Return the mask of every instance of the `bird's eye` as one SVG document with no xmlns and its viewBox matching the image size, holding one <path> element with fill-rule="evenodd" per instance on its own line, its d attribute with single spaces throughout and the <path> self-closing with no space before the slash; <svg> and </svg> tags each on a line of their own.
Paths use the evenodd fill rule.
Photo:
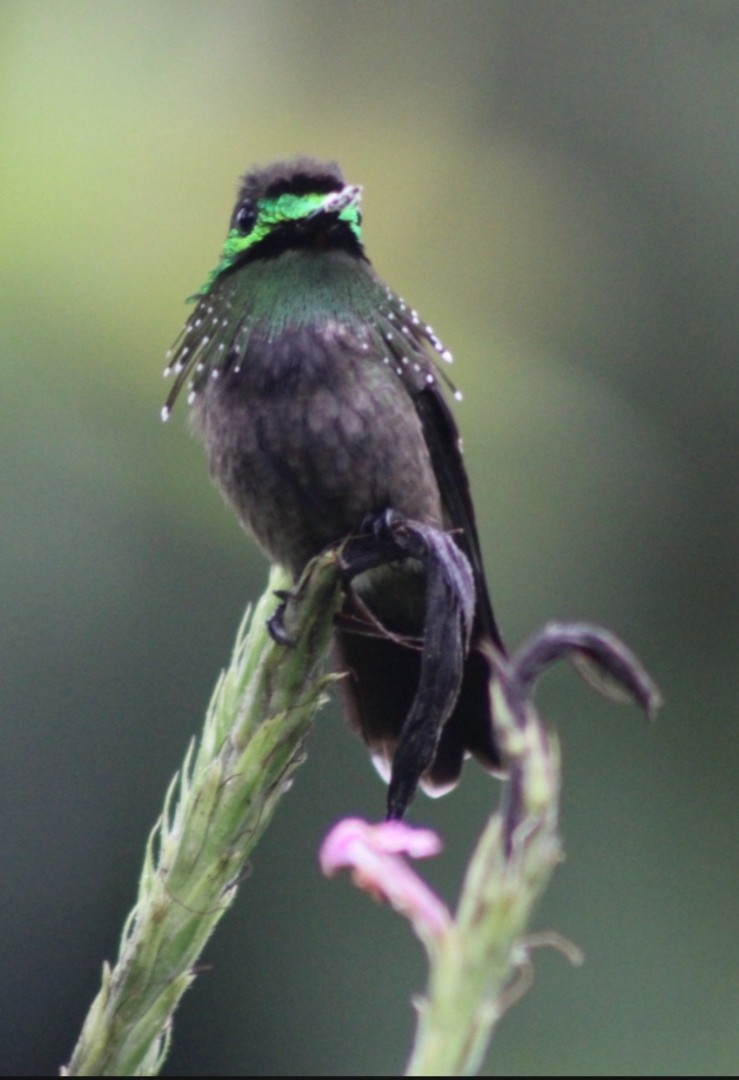
<svg viewBox="0 0 739 1080">
<path fill-rule="evenodd" d="M 242 234 L 247 235 L 252 231 L 257 219 L 257 214 L 254 208 L 247 204 L 240 207 L 235 216 L 234 222 L 235 226 Z"/>
</svg>

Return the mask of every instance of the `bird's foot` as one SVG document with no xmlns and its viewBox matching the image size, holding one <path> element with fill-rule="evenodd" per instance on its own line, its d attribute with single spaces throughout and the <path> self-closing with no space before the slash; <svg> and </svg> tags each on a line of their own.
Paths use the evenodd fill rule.
<svg viewBox="0 0 739 1080">
<path fill-rule="evenodd" d="M 362 523 L 359 532 L 349 537 L 342 545 L 339 554 L 339 563 L 342 575 L 347 584 L 364 572 L 392 562 L 402 561 L 412 554 L 398 538 L 408 520 L 392 508 L 388 508 L 380 512 L 367 516 Z"/>
</svg>

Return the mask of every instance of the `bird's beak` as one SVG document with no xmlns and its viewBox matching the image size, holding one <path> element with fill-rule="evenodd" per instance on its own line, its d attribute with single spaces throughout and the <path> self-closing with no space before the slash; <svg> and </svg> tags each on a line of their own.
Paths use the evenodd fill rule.
<svg viewBox="0 0 739 1080">
<path fill-rule="evenodd" d="M 322 202 L 320 206 L 309 215 L 310 219 L 320 214 L 331 213 L 339 213 L 351 206 L 358 204 L 361 200 L 362 188 L 360 185 L 347 185 L 339 191 L 328 194 Z"/>
</svg>

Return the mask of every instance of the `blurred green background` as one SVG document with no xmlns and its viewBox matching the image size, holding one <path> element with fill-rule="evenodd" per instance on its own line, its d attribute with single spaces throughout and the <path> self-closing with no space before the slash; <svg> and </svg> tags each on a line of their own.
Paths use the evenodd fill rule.
<svg viewBox="0 0 739 1080">
<path fill-rule="evenodd" d="M 166 785 L 199 721 L 247 600 L 262 592 L 267 566 L 221 504 L 179 406 L 168 426 L 159 422 L 164 354 L 188 312 L 182 300 L 201 284 L 221 248 L 238 174 L 253 163 L 302 152 L 339 159 L 349 180 L 365 184 L 365 239 L 377 270 L 425 315 L 456 354 L 462 428 L 495 606 L 506 637 L 514 645 L 548 618 L 587 618 L 615 629 L 639 654 L 661 684 L 667 703 L 656 726 L 596 698 L 565 670 L 549 678 L 538 699 L 563 738 L 565 863 L 558 870 L 535 923 L 571 936 L 587 953 L 586 967 L 573 971 L 558 955 L 538 955 L 535 988 L 502 1022 L 487 1064 L 498 1074 L 734 1074 L 739 1066 L 739 883 L 737 801 L 739 274 L 739 5 L 733 0 L 492 0 L 488 2 L 287 0 L 6 2 L 0 8 L 1 343 L 2 639 L 2 986 L 2 1074 L 50 1074 L 67 1058 L 134 895 L 141 853 Z M 332 707 L 319 716 L 307 763 L 255 856 L 251 876 L 204 958 L 207 968 L 178 1013 L 168 1074 L 397 1074 L 413 1030 L 409 995 L 424 986 L 422 953 L 399 918 L 318 872 L 315 849 L 330 824 L 347 812 L 379 817 L 384 795 L 361 746 Z M 448 850 L 427 873 L 448 898 L 499 786 L 471 765 L 452 797 L 415 803 L 410 818 L 442 830 Z"/>
</svg>

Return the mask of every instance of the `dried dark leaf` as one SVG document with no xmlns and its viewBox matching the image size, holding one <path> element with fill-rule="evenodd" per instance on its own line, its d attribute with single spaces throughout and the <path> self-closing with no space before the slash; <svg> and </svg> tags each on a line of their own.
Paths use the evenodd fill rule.
<svg viewBox="0 0 739 1080">
<path fill-rule="evenodd" d="M 662 703 L 660 691 L 638 659 L 621 640 L 609 631 L 586 624 L 568 624 L 550 623 L 523 645 L 511 658 L 509 670 L 514 700 L 521 701 L 530 697 L 535 682 L 551 664 L 563 659 L 570 661 L 589 685 L 610 700 L 634 702 L 652 719 Z"/>
</svg>

